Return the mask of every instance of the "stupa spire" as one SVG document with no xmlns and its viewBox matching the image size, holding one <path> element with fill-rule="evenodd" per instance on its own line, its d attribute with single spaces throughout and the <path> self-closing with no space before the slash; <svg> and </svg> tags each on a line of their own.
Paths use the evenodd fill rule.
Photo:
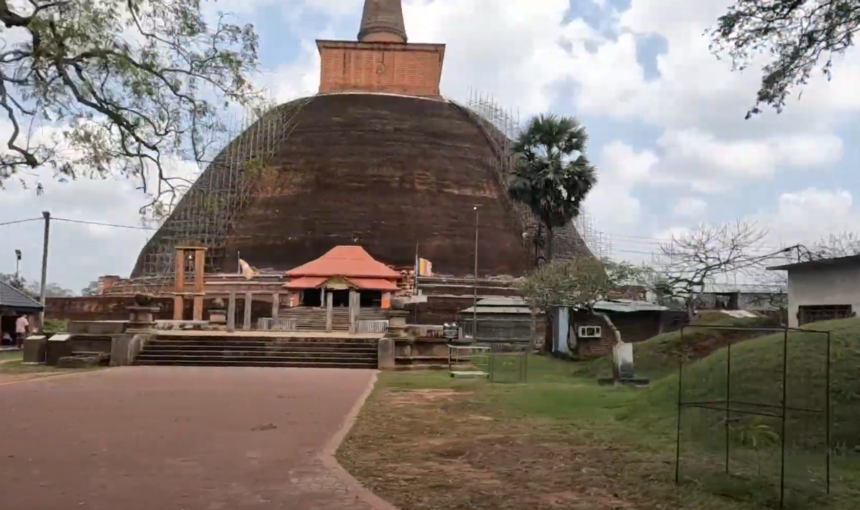
<svg viewBox="0 0 860 510">
<path fill-rule="evenodd" d="M 365 0 L 358 40 L 362 42 L 392 42 L 407 43 L 401 0 Z"/>
</svg>

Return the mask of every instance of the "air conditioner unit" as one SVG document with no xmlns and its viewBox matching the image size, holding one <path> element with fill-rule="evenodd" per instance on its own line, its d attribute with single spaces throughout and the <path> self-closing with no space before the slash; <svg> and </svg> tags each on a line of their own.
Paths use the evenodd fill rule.
<svg viewBox="0 0 860 510">
<path fill-rule="evenodd" d="M 602 333 L 601 326 L 594 326 L 591 325 L 587 326 L 579 326 L 577 336 L 579 338 L 600 338 Z"/>
</svg>

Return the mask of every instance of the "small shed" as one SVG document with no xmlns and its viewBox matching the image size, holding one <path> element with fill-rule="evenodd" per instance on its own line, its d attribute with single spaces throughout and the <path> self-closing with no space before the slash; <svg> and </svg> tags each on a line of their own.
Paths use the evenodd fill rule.
<svg viewBox="0 0 860 510">
<path fill-rule="evenodd" d="M 15 322 L 21 314 L 29 316 L 31 325 L 34 323 L 32 315 L 40 312 L 44 309 L 43 305 L 23 292 L 9 284 L 4 282 L 0 282 L 0 338 L 2 338 L 2 333 L 7 332 L 14 337 L 15 329 Z"/>
<path fill-rule="evenodd" d="M 672 310 L 667 307 L 650 302 L 621 299 L 594 303 L 593 311 L 599 313 L 593 314 L 587 310 L 572 308 L 559 308 L 555 316 L 552 350 L 559 355 L 579 359 L 587 359 L 608 355 L 617 341 L 616 330 L 622 342 L 633 343 L 644 340 L 665 332 L 677 330 L 686 322 L 686 312 L 679 310 Z M 603 315 L 611 319 L 612 325 L 608 324 Z"/>
<path fill-rule="evenodd" d="M 458 322 L 462 325 L 464 333 L 467 337 L 473 337 L 477 342 L 488 343 L 492 342 L 511 343 L 528 343 L 531 335 L 532 320 L 531 311 L 524 300 L 519 297 L 500 297 L 481 298 L 477 303 L 477 308 L 471 307 L 461 310 L 458 314 Z M 539 314 L 541 318 L 537 320 L 537 331 L 539 337 L 544 329 L 543 314 Z M 473 336 L 473 325 L 478 333 Z"/>
</svg>

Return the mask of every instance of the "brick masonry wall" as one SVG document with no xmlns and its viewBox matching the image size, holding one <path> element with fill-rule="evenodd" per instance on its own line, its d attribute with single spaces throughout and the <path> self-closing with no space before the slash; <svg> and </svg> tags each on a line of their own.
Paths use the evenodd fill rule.
<svg viewBox="0 0 860 510">
<path fill-rule="evenodd" d="M 594 325 L 601 326 L 601 337 L 598 339 L 577 339 L 577 346 L 576 351 L 572 354 L 578 359 L 591 359 L 606 356 L 611 354 L 616 341 L 613 331 L 606 322 L 603 317 L 590 315 L 584 312 L 571 314 L 571 326 L 575 328 L 572 333 L 574 335 L 579 326 Z"/>
<path fill-rule="evenodd" d="M 412 267 L 417 244 L 422 257 L 432 260 L 436 272 L 461 276 L 473 273 L 475 218 L 473 205 L 481 205 L 479 228 L 479 275 L 522 275 L 534 264 L 531 245 L 523 239 L 523 225 L 510 204 L 496 170 L 497 159 L 486 136 L 478 124 L 454 104 L 436 100 L 369 94 L 315 96 L 297 115 L 295 128 L 280 148 L 255 197 L 241 211 L 227 242 L 227 256 L 210 272 L 235 271 L 237 249 L 252 266 L 286 271 L 316 258 L 337 245 L 361 244 L 379 261 L 396 266 Z M 570 252 L 589 253 L 571 225 L 557 233 L 558 257 Z M 142 250 L 132 276 L 141 276 L 146 255 L 156 249 L 164 232 L 158 231 Z M 181 200 L 177 210 L 188 204 Z"/>
<path fill-rule="evenodd" d="M 321 60 L 321 68 L 320 93 L 355 91 L 377 92 L 424 96 L 438 96 L 444 55 L 444 45 L 432 45 L 426 44 L 414 45 L 387 43 L 380 44 L 370 43 L 318 41 Z"/>
<path fill-rule="evenodd" d="M 252 266 L 289 269 L 316 258 L 337 245 L 362 244 L 375 259 L 396 266 L 413 264 L 417 243 L 422 256 L 432 261 L 437 272 L 470 275 L 473 266 L 474 228 L 474 204 L 481 204 L 479 270 L 484 274 L 522 274 L 526 268 L 521 233 L 511 229 L 503 194 L 489 167 L 490 151 L 480 130 L 450 104 L 432 100 L 376 95 L 337 95 L 317 97 L 301 111 L 298 125 L 277 157 L 277 177 L 242 215 L 228 244 L 227 267 L 234 267 L 237 250 Z"/>
<path fill-rule="evenodd" d="M 112 320 L 129 320 L 128 306 L 134 306 L 134 297 L 114 296 L 97 296 L 91 297 L 47 298 L 46 318 L 56 320 L 85 321 Z M 272 303 L 266 296 L 260 296 L 252 301 L 252 322 L 256 324 L 257 319 L 263 317 L 271 317 Z M 173 298 L 154 298 L 152 303 L 161 307 L 161 311 L 155 315 L 157 320 L 173 320 Z M 236 321 L 237 327 L 241 327 L 244 319 L 244 295 L 237 295 L 236 310 Z M 192 317 L 193 301 L 186 298 L 184 305 L 184 318 L 189 321 Z M 214 299 L 205 299 L 204 304 L 204 319 L 209 319 L 209 310 L 214 308 Z"/>
</svg>

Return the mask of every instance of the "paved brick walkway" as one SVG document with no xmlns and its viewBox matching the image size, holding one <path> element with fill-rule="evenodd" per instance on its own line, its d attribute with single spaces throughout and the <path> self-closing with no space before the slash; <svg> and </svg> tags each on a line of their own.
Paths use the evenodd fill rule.
<svg viewBox="0 0 860 510">
<path fill-rule="evenodd" d="M 315 510 L 368 510 L 372 507 L 358 498 L 358 488 L 320 456 L 324 448 L 370 383 L 373 372 L 352 370 L 237 368 L 132 367 L 0 386 L 0 508 L 50 510 L 77 508 L 113 510 L 211 510 L 278 509 Z"/>
</svg>

